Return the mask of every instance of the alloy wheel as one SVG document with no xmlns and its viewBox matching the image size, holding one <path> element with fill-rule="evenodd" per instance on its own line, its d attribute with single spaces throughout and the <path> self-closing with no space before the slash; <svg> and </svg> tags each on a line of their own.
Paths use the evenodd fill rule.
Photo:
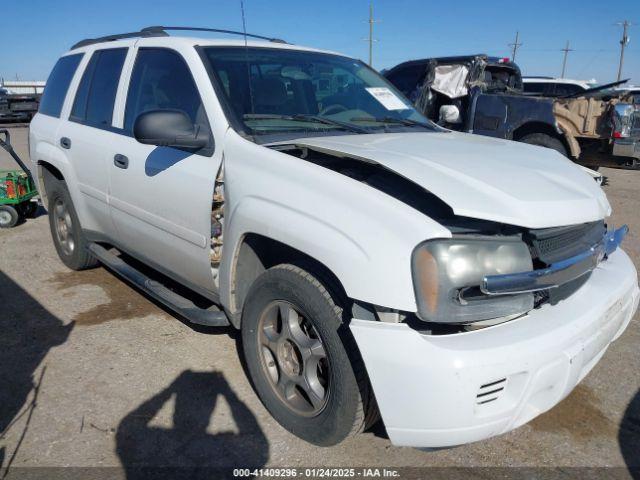
<svg viewBox="0 0 640 480">
<path fill-rule="evenodd" d="M 267 377 L 272 388 L 287 407 L 297 414 L 309 417 L 318 415 L 325 408 L 329 396 L 330 380 L 329 359 L 321 338 L 312 323 L 300 313 L 300 309 L 286 301 L 276 301 L 268 305 L 260 315 L 258 338 L 261 360 Z"/>
<path fill-rule="evenodd" d="M 70 212 L 62 198 L 58 198 L 55 202 L 53 210 L 53 216 L 56 236 L 59 244 L 66 255 L 72 255 L 75 248 L 75 241 L 73 229 L 73 224 Z"/>
</svg>

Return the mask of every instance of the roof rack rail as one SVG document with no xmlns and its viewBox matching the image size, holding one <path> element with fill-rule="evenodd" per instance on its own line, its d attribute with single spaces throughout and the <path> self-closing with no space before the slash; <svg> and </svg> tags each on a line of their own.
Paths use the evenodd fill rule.
<svg viewBox="0 0 640 480">
<path fill-rule="evenodd" d="M 193 31 L 212 32 L 236 35 L 265 40 L 276 43 L 288 43 L 281 39 L 237 31 L 231 30 L 210 28 L 181 26 L 152 26 L 141 29 L 141 31 L 144 32 L 159 33 L 169 31 Z"/>
<path fill-rule="evenodd" d="M 171 26 L 151 26 L 143 28 L 137 32 L 131 32 L 81 40 L 73 45 L 70 50 L 72 50 L 94 44 L 113 41 L 121 39 L 141 37 L 141 38 L 150 37 L 164 37 L 168 36 L 167 30 L 172 31 L 197 31 L 222 33 L 236 35 L 265 40 L 276 43 L 282 43 L 286 44 L 287 42 L 281 39 L 268 37 L 264 36 L 231 30 L 195 27 Z"/>
<path fill-rule="evenodd" d="M 78 42 L 71 46 L 71 50 L 94 44 L 113 41 L 121 39 L 141 37 L 151 37 L 168 36 L 167 32 L 153 31 L 143 32 L 142 30 L 137 32 L 131 32 L 119 34 L 115 34 L 101 37 L 85 39 Z"/>
</svg>

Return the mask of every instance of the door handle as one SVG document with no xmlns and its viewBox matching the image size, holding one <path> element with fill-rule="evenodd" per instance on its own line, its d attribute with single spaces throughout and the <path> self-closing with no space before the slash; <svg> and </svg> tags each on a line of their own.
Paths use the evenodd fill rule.
<svg viewBox="0 0 640 480">
<path fill-rule="evenodd" d="M 114 165 L 119 168 L 123 169 L 127 169 L 129 164 L 129 159 L 125 156 L 120 154 L 116 154 L 114 157 Z"/>
<path fill-rule="evenodd" d="M 71 141 L 70 139 L 66 137 L 62 137 L 60 140 L 60 144 L 63 148 L 68 149 L 72 148 L 71 147 Z"/>
</svg>

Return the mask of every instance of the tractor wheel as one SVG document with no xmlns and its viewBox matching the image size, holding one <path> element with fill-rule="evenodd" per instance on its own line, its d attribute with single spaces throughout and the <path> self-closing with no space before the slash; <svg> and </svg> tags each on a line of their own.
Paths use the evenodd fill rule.
<svg viewBox="0 0 640 480">
<path fill-rule="evenodd" d="M 7 205 L 0 205 L 0 228 L 11 228 L 15 226 L 18 222 L 20 220 L 20 216 L 18 212 L 14 207 Z"/>
</svg>

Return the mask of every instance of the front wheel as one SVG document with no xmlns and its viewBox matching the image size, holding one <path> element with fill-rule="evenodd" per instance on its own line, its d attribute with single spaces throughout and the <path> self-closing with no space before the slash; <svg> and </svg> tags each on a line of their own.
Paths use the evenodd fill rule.
<svg viewBox="0 0 640 480">
<path fill-rule="evenodd" d="M 354 341 L 342 319 L 342 310 L 322 283 L 310 273 L 294 265 L 279 265 L 268 270 L 253 283 L 244 307 L 242 322 L 242 344 L 248 370 L 259 397 L 276 420 L 290 432 L 311 443 L 323 446 L 335 445 L 350 435 L 362 431 L 368 419 L 375 418 L 375 405 L 365 369 Z"/>
<path fill-rule="evenodd" d="M 563 156 L 568 157 L 568 153 L 566 148 L 563 142 L 558 138 L 542 133 L 532 133 L 534 134 L 529 134 L 519 139 L 519 141 L 525 143 L 544 147 L 552 149 L 557 151 L 563 155 Z"/>
</svg>

